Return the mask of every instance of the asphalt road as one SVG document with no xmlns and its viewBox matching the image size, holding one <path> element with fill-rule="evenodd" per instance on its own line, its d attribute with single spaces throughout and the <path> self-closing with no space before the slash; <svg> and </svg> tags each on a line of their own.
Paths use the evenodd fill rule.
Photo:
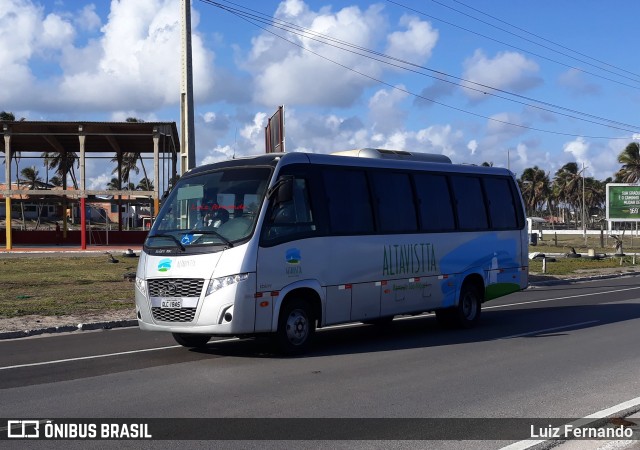
<svg viewBox="0 0 640 450">
<path fill-rule="evenodd" d="M 5 418 L 410 418 L 580 418 L 640 396 L 640 283 L 636 277 L 531 289 L 485 304 L 480 326 L 472 330 L 442 330 L 431 315 L 395 320 L 389 329 L 360 325 L 319 330 L 313 351 L 304 357 L 284 358 L 272 353 L 267 342 L 260 340 L 212 340 L 206 349 L 197 351 L 178 347 L 169 335 L 128 328 L 0 341 L 0 407 Z M 498 448 L 520 439 L 511 437 L 501 441 L 387 441 L 295 442 L 296 448 Z M 282 448 L 282 443 L 249 441 L 190 442 L 190 448 Z M 100 446 L 123 448 L 117 442 L 101 441 Z M 29 442 L 33 448 L 46 447 L 47 442 Z M 145 447 L 143 442 L 128 442 L 133 447 Z M 185 424 L 176 420 L 175 433 Z M 69 446 L 87 446 L 78 440 Z M 303 434 L 298 428 L 292 436 Z M 294 446 L 290 440 L 283 447 Z"/>
</svg>

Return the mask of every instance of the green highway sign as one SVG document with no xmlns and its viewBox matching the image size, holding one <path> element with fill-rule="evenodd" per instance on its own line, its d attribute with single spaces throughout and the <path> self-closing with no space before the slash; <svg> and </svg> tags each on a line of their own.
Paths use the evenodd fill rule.
<svg viewBox="0 0 640 450">
<path fill-rule="evenodd" d="M 607 184 L 606 197 L 606 216 L 608 220 L 621 221 L 640 221 L 640 186 L 635 184 Z"/>
</svg>

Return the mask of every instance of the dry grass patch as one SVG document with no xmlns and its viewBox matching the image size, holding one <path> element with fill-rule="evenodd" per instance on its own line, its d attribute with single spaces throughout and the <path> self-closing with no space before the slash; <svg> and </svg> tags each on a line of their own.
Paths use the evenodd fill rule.
<svg viewBox="0 0 640 450">
<path fill-rule="evenodd" d="M 0 258 L 0 318 L 9 318 L 30 315 L 57 316 L 70 315 L 83 315 L 134 308 L 134 284 L 124 278 L 125 273 L 135 271 L 137 264 L 137 258 L 118 258 L 120 263 L 110 263 L 108 255 L 92 256 L 75 256 L 35 257 L 28 255 L 22 257 Z"/>
</svg>

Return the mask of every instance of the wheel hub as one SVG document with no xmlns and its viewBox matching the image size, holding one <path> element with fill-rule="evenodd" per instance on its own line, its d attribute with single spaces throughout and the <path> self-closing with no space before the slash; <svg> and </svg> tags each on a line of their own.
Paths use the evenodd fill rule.
<svg viewBox="0 0 640 450">
<path fill-rule="evenodd" d="M 299 311 L 292 311 L 288 318 L 286 327 L 287 331 L 287 337 L 290 342 L 295 345 L 298 345 L 302 343 L 306 340 L 308 333 L 308 326 L 306 317 Z"/>
</svg>

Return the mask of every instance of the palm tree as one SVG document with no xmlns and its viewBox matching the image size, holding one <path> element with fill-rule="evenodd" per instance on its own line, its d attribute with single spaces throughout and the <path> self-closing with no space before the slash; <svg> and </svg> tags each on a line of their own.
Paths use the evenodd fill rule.
<svg viewBox="0 0 640 450">
<path fill-rule="evenodd" d="M 73 185 L 76 190 L 79 189 L 74 167 L 79 165 L 79 158 L 75 152 L 46 152 L 41 155 L 44 159 L 48 169 L 53 169 L 62 182 L 62 186 L 66 191 L 67 185 L 67 174 L 71 178 Z"/>
<path fill-rule="evenodd" d="M 74 187 L 77 191 L 78 187 L 78 183 L 75 174 L 74 165 L 79 165 L 79 158 L 75 152 L 46 152 L 41 155 L 44 159 L 48 169 L 54 169 L 56 176 L 51 178 L 51 183 L 57 186 L 62 186 L 62 189 L 66 191 L 67 187 L 67 176 L 70 176 Z M 65 225 L 64 233 L 66 233 L 66 219 L 67 201 L 66 196 L 63 196 L 62 201 L 63 216 Z M 53 182 L 54 178 L 56 178 L 56 183 Z"/>
<path fill-rule="evenodd" d="M 50 178 L 48 184 L 58 187 L 61 187 L 62 185 L 62 181 L 59 176 L 54 176 Z"/>
<path fill-rule="evenodd" d="M 628 144 L 622 152 L 618 156 L 618 162 L 623 165 L 618 173 L 623 183 L 636 183 L 640 178 L 640 144 L 633 142 Z"/>
<path fill-rule="evenodd" d="M 136 188 L 136 190 L 150 191 L 154 191 L 154 186 L 152 181 L 145 177 L 141 179 Z"/>
<path fill-rule="evenodd" d="M 553 182 L 553 192 L 558 204 L 558 208 L 564 211 L 568 209 L 569 213 L 572 209 L 576 215 L 581 201 L 581 192 L 582 188 L 581 179 L 581 171 L 578 170 L 578 166 L 576 162 L 569 162 L 560 168 L 556 173 Z"/>
<path fill-rule="evenodd" d="M 33 190 L 39 190 L 42 186 L 42 180 L 39 175 L 39 173 L 35 166 L 22 169 L 21 173 L 23 180 L 21 180 L 27 184 L 28 189 Z M 37 219 L 35 228 L 37 229 L 39 227 L 43 205 L 41 201 L 37 203 Z"/>
<path fill-rule="evenodd" d="M 537 212 L 542 212 L 543 206 L 548 205 L 551 192 L 549 178 L 547 174 L 541 169 L 536 166 L 525 169 L 520 177 L 519 182 L 527 211 L 527 215 L 532 216 Z"/>
<path fill-rule="evenodd" d="M 137 157 L 139 158 L 141 165 L 144 177 L 144 178 L 148 178 L 148 176 L 144 164 L 141 153 L 137 153 Z M 144 120 L 133 117 L 128 117 L 125 122 L 134 123 L 142 123 L 145 121 Z M 136 173 L 138 173 L 137 170 Z"/>
<path fill-rule="evenodd" d="M 42 180 L 40 176 L 38 171 L 35 166 L 22 169 L 21 173 L 22 177 L 22 181 L 28 184 L 29 189 L 36 190 L 42 188 Z"/>
<path fill-rule="evenodd" d="M 141 171 L 137 164 L 138 160 L 140 160 L 144 178 L 148 178 L 148 177 L 141 154 L 136 152 L 124 152 L 116 155 L 111 161 L 117 163 L 117 167 L 111 172 L 114 174 L 119 173 L 119 176 L 123 183 L 126 181 L 130 182 L 130 173 L 133 172 L 137 175 Z M 128 117 L 125 122 L 134 123 L 142 123 L 144 120 L 133 117 Z M 120 167 L 120 173 L 118 170 Z"/>
<path fill-rule="evenodd" d="M 123 186 L 121 182 L 119 181 L 117 177 L 113 177 L 107 185 L 107 190 L 136 190 L 135 184 L 133 183 L 129 183 Z"/>
<path fill-rule="evenodd" d="M 107 190 L 120 190 L 121 188 L 121 184 L 120 180 L 116 177 L 113 177 L 107 185 Z"/>
<path fill-rule="evenodd" d="M 0 121 L 15 121 L 15 115 L 11 112 L 1 111 L 0 114 Z"/>
<path fill-rule="evenodd" d="M 585 180 L 585 211 L 588 215 L 591 222 L 592 222 L 591 216 L 599 214 L 600 212 L 604 210 L 606 198 L 606 185 L 607 181 L 599 181 L 592 177 L 587 177 Z"/>
</svg>

